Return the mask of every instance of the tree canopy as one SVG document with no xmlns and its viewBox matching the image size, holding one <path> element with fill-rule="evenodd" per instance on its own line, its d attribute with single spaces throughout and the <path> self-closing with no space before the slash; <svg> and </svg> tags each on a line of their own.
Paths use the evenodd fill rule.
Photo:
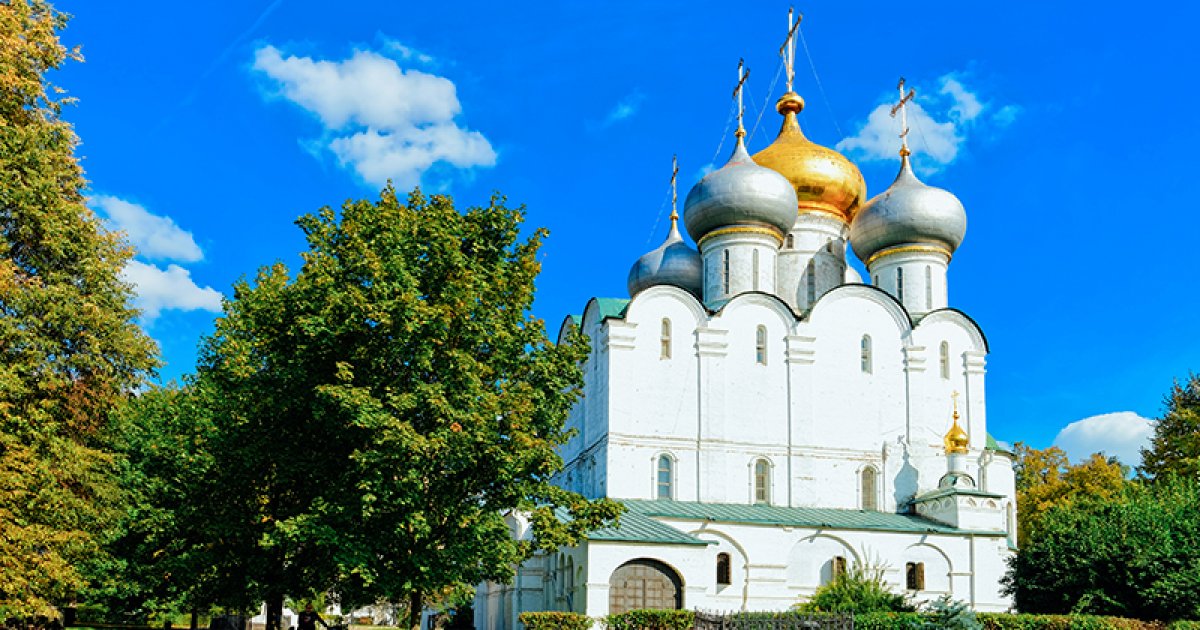
<svg viewBox="0 0 1200 630">
<path fill-rule="evenodd" d="M 131 253 L 118 234 L 106 231 L 84 203 L 82 171 L 74 154 L 77 140 L 72 127 L 59 116 L 66 101 L 44 75 L 79 54 L 64 47 L 57 37 L 66 17 L 41 0 L 15 0 L 0 3 L 0 353 L 0 560 L 0 615 L 29 615 L 66 601 L 85 584 L 79 566 L 97 559 L 101 532 L 118 516 L 121 499 L 112 458 L 101 440 L 110 410 L 155 366 L 155 346 L 134 323 L 130 289 L 119 276 Z"/>
<path fill-rule="evenodd" d="M 1143 476 L 1151 479 L 1175 475 L 1200 480 L 1200 375 L 1192 374 L 1182 383 L 1177 381 L 1165 397 L 1166 413 L 1156 422 L 1150 446 L 1142 449 L 1142 464 L 1138 470 Z"/>
<path fill-rule="evenodd" d="M 1069 463 L 1066 453 L 1056 446 L 1038 450 L 1019 442 L 1015 445 L 1016 461 L 1015 466 L 1018 507 L 1018 540 L 1022 545 L 1036 535 L 1037 526 L 1046 512 L 1055 507 L 1065 505 L 1078 498 L 1089 497 L 1104 499 L 1118 496 L 1128 484 L 1127 471 L 1117 460 L 1096 453 L 1081 463 L 1073 465 Z"/>
<path fill-rule="evenodd" d="M 213 457 L 216 462 L 210 480 L 212 535 L 213 589 L 228 604 L 333 588 L 347 605 L 384 599 L 407 602 L 415 625 L 424 601 L 460 586 L 510 577 L 514 564 L 538 550 L 576 541 L 583 532 L 617 516 L 619 505 L 609 501 L 590 502 L 549 483 L 563 465 L 555 449 L 566 441 L 565 418 L 580 393 L 586 345 L 577 335 L 559 346 L 548 341 L 542 322 L 530 315 L 543 229 L 521 240 L 522 210 L 504 207 L 502 199 L 459 213 L 449 197 L 415 192 L 403 203 L 389 186 L 377 202 L 356 201 L 298 219 L 309 245 L 294 279 L 282 263 L 261 270 L 253 282 L 239 282 L 213 334 L 203 342 L 195 386 L 214 422 Z M 514 540 L 504 516 L 513 511 L 530 514 L 536 533 L 532 540 Z"/>
</svg>

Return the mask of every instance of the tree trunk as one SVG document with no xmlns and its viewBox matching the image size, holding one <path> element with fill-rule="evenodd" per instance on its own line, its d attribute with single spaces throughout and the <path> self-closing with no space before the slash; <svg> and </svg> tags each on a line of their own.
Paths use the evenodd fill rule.
<svg viewBox="0 0 1200 630">
<path fill-rule="evenodd" d="M 190 630 L 198 630 L 198 612 L 194 607 L 191 612 L 190 623 Z"/>
<path fill-rule="evenodd" d="M 284 597 L 283 593 L 273 593 L 268 596 L 267 603 L 266 630 L 282 630 L 282 616 Z"/>
<path fill-rule="evenodd" d="M 420 625 L 423 608 L 423 593 L 419 590 L 414 590 L 409 593 L 408 612 L 408 626 L 409 630 L 421 630 Z"/>
</svg>

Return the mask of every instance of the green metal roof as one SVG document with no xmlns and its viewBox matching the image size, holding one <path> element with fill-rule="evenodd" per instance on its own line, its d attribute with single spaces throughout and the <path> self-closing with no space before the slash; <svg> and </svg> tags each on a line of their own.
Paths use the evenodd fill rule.
<svg viewBox="0 0 1200 630">
<path fill-rule="evenodd" d="M 631 300 L 622 298 L 605 298 L 597 297 L 593 299 L 596 301 L 599 314 L 601 320 L 609 318 L 623 318 L 625 314 L 625 310 Z"/>
<path fill-rule="evenodd" d="M 1011 455 L 1015 454 L 1010 449 L 1003 446 L 988 432 L 986 435 L 986 441 L 985 448 L 988 450 L 992 450 Z"/>
<path fill-rule="evenodd" d="M 993 499 L 1003 499 L 1004 495 L 985 492 L 976 489 L 962 488 L 940 488 L 940 489 L 921 494 L 913 499 L 914 502 L 929 500 L 945 496 L 956 495 L 972 496 Z"/>
<path fill-rule="evenodd" d="M 830 528 L 835 529 L 992 535 L 1003 536 L 1003 532 L 972 531 L 951 527 L 913 515 L 871 511 L 828 508 L 788 507 L 764 505 L 726 504 L 657 500 L 621 500 L 629 509 L 622 521 L 633 513 L 653 517 L 760 525 Z"/>
<path fill-rule="evenodd" d="M 586 534 L 587 540 L 601 542 L 626 542 L 702 546 L 710 544 L 639 513 L 627 511 L 619 517 L 617 526 L 594 530 Z M 570 519 L 568 512 L 565 508 L 557 508 L 555 514 L 559 520 L 566 521 Z"/>
</svg>

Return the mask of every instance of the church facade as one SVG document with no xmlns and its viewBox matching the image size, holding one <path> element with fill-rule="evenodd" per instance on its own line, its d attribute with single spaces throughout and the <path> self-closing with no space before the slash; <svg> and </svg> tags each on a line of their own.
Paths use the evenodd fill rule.
<svg viewBox="0 0 1200 630">
<path fill-rule="evenodd" d="M 564 323 L 563 332 L 580 327 L 592 344 L 585 370 L 585 394 L 568 418 L 575 435 L 561 452 L 566 466 L 556 483 L 589 497 L 612 497 L 628 507 L 618 526 L 591 533 L 584 544 L 525 562 L 511 584 L 480 584 L 475 599 L 476 627 L 486 630 L 518 629 L 520 611 L 569 610 L 597 617 L 636 608 L 693 608 L 724 611 L 789 609 L 840 573 L 861 566 L 880 569 L 891 588 L 921 601 L 947 594 L 982 611 L 1007 610 L 1011 603 L 1000 591 L 1000 579 L 1017 545 L 1013 456 L 987 434 L 985 375 L 988 344 L 973 319 L 948 304 L 947 268 L 966 231 L 966 212 L 954 194 L 922 183 L 913 172 L 906 142 L 901 149 L 899 175 L 886 191 L 868 200 L 859 169 L 841 154 L 807 140 L 798 121 L 805 102 L 790 89 L 776 103 L 784 124 L 775 142 L 751 157 L 739 122 L 737 145 L 727 165 L 705 176 L 688 194 L 681 219 L 696 248 L 684 242 L 674 210 L 667 241 L 637 261 L 628 275 L 629 298 L 596 298 Z M 864 262 L 870 277 L 863 279 L 846 263 L 847 247 Z M 527 522 L 518 513 L 509 516 L 515 537 L 531 536 Z"/>
</svg>

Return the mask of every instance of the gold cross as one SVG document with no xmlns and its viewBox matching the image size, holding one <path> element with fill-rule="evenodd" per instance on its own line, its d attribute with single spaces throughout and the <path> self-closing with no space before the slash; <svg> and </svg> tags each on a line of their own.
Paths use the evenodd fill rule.
<svg viewBox="0 0 1200 630">
<path fill-rule="evenodd" d="M 910 89 L 907 96 L 904 91 L 905 79 L 901 76 L 898 86 L 898 90 L 900 99 L 891 109 L 891 115 L 894 119 L 898 111 L 901 115 L 901 125 L 902 129 L 900 135 L 902 141 L 901 156 L 907 156 L 911 154 L 908 148 L 907 141 L 907 137 L 909 130 L 907 122 L 907 103 L 913 100 L 915 96 L 915 90 Z"/>
<path fill-rule="evenodd" d="M 785 42 L 781 45 L 779 53 L 784 59 L 786 74 L 786 81 L 787 91 L 791 92 L 793 88 L 794 74 L 795 44 L 795 35 L 802 19 L 802 14 L 797 14 L 793 23 L 794 9 L 790 7 L 788 14 L 788 34 Z"/>
<path fill-rule="evenodd" d="M 953 410 L 954 418 L 956 419 L 958 418 L 957 401 L 960 395 L 958 391 L 953 391 L 951 395 L 953 403 Z"/>
<path fill-rule="evenodd" d="M 735 135 L 739 138 L 745 136 L 745 131 L 743 125 L 743 116 L 744 112 L 743 99 L 743 87 L 749 76 L 749 70 L 745 68 L 744 59 L 739 59 L 738 70 L 738 82 L 732 95 L 736 98 L 738 105 L 737 115 L 738 121 L 738 129 Z"/>
</svg>

